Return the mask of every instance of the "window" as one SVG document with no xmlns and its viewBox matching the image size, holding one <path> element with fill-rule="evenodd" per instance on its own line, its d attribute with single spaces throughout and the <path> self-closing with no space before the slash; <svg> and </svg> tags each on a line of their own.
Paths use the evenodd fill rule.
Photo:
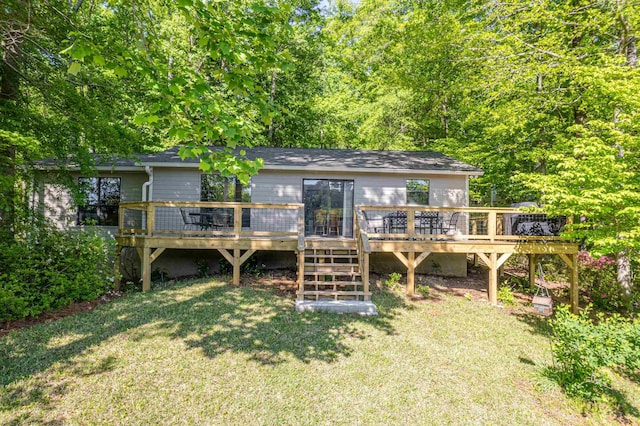
<svg viewBox="0 0 640 426">
<path fill-rule="evenodd" d="M 407 205 L 429 205 L 429 193 L 430 181 L 426 179 L 410 179 L 406 181 L 406 189 Z"/>
<path fill-rule="evenodd" d="M 201 178 L 201 201 L 220 202 L 251 202 L 251 188 L 250 184 L 244 185 L 233 176 L 229 177 L 224 177 L 220 175 L 210 174 L 203 174 Z"/>
<path fill-rule="evenodd" d="M 77 221 L 78 225 L 89 224 L 95 224 L 103 226 L 118 226 L 118 211 L 120 199 L 121 178 L 116 178 L 96 177 L 92 178 L 80 177 L 78 181 L 82 197 L 78 209 L 78 216 Z"/>
</svg>

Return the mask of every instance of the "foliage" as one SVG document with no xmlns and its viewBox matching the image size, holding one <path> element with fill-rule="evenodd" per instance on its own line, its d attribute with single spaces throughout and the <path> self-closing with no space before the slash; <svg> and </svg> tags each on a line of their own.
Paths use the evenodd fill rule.
<svg viewBox="0 0 640 426">
<path fill-rule="evenodd" d="M 562 305 L 556 311 L 556 316 L 552 323 L 553 334 L 552 341 L 552 349 L 558 372 L 558 380 L 568 394 L 590 401 L 596 401 L 606 395 L 610 380 L 603 370 L 604 367 L 619 367 L 634 371 L 640 369 L 640 319 L 630 320 L 616 314 L 605 318 L 603 314 L 598 314 L 596 323 L 590 317 L 591 312 L 588 307 L 579 315 L 572 314 L 568 305 Z"/>
<path fill-rule="evenodd" d="M 386 287 L 390 289 L 394 289 L 399 286 L 399 283 L 402 277 L 402 274 L 396 272 L 392 272 L 394 273 L 389 274 L 388 278 L 383 282 L 385 286 Z"/>
<path fill-rule="evenodd" d="M 428 298 L 430 295 L 430 286 L 426 285 L 418 285 L 416 288 L 416 292 L 424 298 Z"/>
<path fill-rule="evenodd" d="M 510 286 L 506 285 L 501 285 L 498 291 L 497 299 L 505 305 L 510 306 L 516 305 L 517 303 L 516 299 Z"/>
<path fill-rule="evenodd" d="M 633 304 L 639 297 L 637 291 L 629 297 L 618 284 L 617 280 L 616 265 L 616 260 L 609 256 L 592 257 L 587 251 L 581 251 L 578 255 L 579 274 L 581 286 L 589 293 L 591 302 L 597 309 L 613 312 L 629 311 L 633 309 Z"/>
<path fill-rule="evenodd" d="M 61 231 L 42 221 L 35 224 L 25 226 L 26 236 L 17 244 L 0 243 L 0 320 L 20 319 L 63 307 L 75 302 L 95 299 L 106 292 L 113 284 L 113 272 L 110 241 L 89 229 L 81 231 Z"/>
</svg>

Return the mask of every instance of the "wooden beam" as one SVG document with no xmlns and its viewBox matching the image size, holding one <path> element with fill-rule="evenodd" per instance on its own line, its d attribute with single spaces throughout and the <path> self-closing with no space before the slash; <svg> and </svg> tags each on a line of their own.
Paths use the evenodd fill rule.
<svg viewBox="0 0 640 426">
<path fill-rule="evenodd" d="M 488 256 L 484 253 L 481 253 L 479 252 L 475 254 L 477 254 L 479 259 L 488 267 L 492 266 L 491 265 L 491 261 Z"/>
<path fill-rule="evenodd" d="M 403 253 L 394 251 L 393 254 L 402 262 L 404 266 L 408 268 L 409 266 L 408 260 L 407 259 L 404 255 Z"/>
<path fill-rule="evenodd" d="M 503 264 L 510 258 L 513 253 L 504 253 L 498 258 L 497 263 L 497 267 L 501 268 Z"/>
<path fill-rule="evenodd" d="M 364 301 L 371 301 L 371 296 L 369 288 L 369 253 L 365 252 L 363 255 L 363 265 L 361 265 L 361 276 L 363 281 Z"/>
<path fill-rule="evenodd" d="M 535 288 L 536 268 L 537 259 L 537 255 L 533 254 L 528 254 L 528 261 L 529 279 L 530 287 L 531 289 Z"/>
<path fill-rule="evenodd" d="M 574 266 L 573 261 L 573 255 L 571 258 L 565 254 L 561 253 L 558 253 L 558 255 L 570 269 L 571 270 L 573 270 Z"/>
<path fill-rule="evenodd" d="M 578 260 L 577 262 L 578 255 L 574 253 L 571 257 L 572 262 L 570 274 L 570 299 L 571 309 L 574 314 L 577 314 L 579 310 L 579 292 L 578 269 Z"/>
<path fill-rule="evenodd" d="M 414 295 L 415 289 L 415 252 L 409 252 L 407 262 L 407 293 L 410 297 Z"/>
<path fill-rule="evenodd" d="M 229 252 L 229 251 L 223 248 L 219 248 L 217 249 L 230 264 L 233 265 L 233 257 Z"/>
<path fill-rule="evenodd" d="M 489 268 L 490 268 L 489 278 L 488 293 L 489 302 L 494 305 L 497 305 L 497 298 L 498 280 L 497 253 L 491 253 L 490 256 Z"/>
<path fill-rule="evenodd" d="M 150 263 L 152 263 L 167 249 L 165 248 L 158 248 L 151 254 L 150 259 Z"/>
<path fill-rule="evenodd" d="M 256 250 L 251 249 L 246 251 L 245 252 L 240 258 L 240 265 L 242 265 Z"/>
<path fill-rule="evenodd" d="M 234 249 L 233 260 L 233 284 L 235 285 L 239 285 L 240 283 L 240 249 Z"/>
<path fill-rule="evenodd" d="M 120 269 L 121 255 L 122 247 L 118 245 L 117 245 L 115 250 L 114 269 L 114 288 L 115 292 L 120 290 Z"/>
<path fill-rule="evenodd" d="M 142 247 L 136 247 L 136 251 L 138 255 L 140 260 L 142 261 L 143 257 L 143 251 Z"/>
<path fill-rule="evenodd" d="M 141 262 L 142 264 L 142 291 L 150 291 L 151 271 L 151 263 L 150 259 L 151 249 L 150 247 L 143 247 L 143 254 Z"/>
<path fill-rule="evenodd" d="M 305 268 L 304 264 L 305 256 L 305 250 L 303 249 L 298 251 L 298 285 L 297 300 L 304 300 L 304 274 Z"/>
<path fill-rule="evenodd" d="M 426 251 L 422 253 L 415 259 L 415 262 L 414 267 L 417 268 L 431 253 L 430 251 Z"/>
</svg>

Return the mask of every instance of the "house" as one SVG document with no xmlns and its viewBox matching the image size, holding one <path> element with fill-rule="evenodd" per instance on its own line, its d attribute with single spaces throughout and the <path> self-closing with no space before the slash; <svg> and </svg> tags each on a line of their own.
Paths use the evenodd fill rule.
<svg viewBox="0 0 640 426">
<path fill-rule="evenodd" d="M 246 149 L 248 159 L 263 158 L 264 166 L 246 187 L 235 179 L 200 172 L 197 159 L 180 160 L 177 147 L 160 153 L 139 155 L 132 159 L 118 159 L 98 165 L 96 176 L 75 175 L 83 188 L 84 204 L 74 207 L 69 190 L 42 179 L 35 196 L 49 218 L 61 227 L 70 227 L 93 223 L 117 236 L 119 247 L 135 247 L 142 261 L 143 288 L 148 288 L 152 267 L 170 275 L 191 274 L 204 262 L 207 268 L 228 262 L 233 265 L 234 282 L 239 281 L 239 265 L 251 257 L 262 263 L 278 266 L 298 266 L 301 299 L 345 298 L 368 299 L 368 272 L 408 271 L 408 291 L 413 292 L 413 273 L 419 271 L 465 277 L 468 253 L 475 254 L 495 272 L 511 253 L 523 252 L 512 236 L 502 235 L 501 215 L 515 212 L 469 208 L 469 178 L 483 174 L 481 170 L 440 153 L 420 151 L 376 151 L 257 147 Z M 495 303 L 496 279 L 492 278 L 488 297 Z M 532 246 L 524 251 L 529 254 L 549 252 L 546 246 L 538 249 Z M 564 246 L 560 251 L 572 255 L 578 248 Z M 44 171 L 51 167 L 50 163 L 42 162 L 36 165 Z"/>
<path fill-rule="evenodd" d="M 78 182 L 86 186 L 86 205 L 78 207 L 73 205 L 69 190 L 57 185 L 43 183 L 38 194 L 41 205 L 47 206 L 44 213 L 60 227 L 71 227 L 93 222 L 116 235 L 119 203 L 133 201 L 239 201 L 259 203 L 303 203 L 305 207 L 306 234 L 353 238 L 354 209 L 356 205 L 391 206 L 418 205 L 452 207 L 468 207 L 468 177 L 482 175 L 482 170 L 435 152 L 415 151 L 408 152 L 254 147 L 246 150 L 248 159 L 263 158 L 265 167 L 251 179 L 250 186 L 244 187 L 233 179 L 200 172 L 197 159 L 180 160 L 177 146 L 164 152 L 138 155 L 131 159 L 117 159 L 97 166 L 97 176 L 77 176 Z M 335 227 L 328 232 L 321 232 L 321 228 L 312 229 L 315 222 L 314 212 L 319 210 L 340 211 L 334 216 L 340 218 L 339 229 Z M 440 274 L 466 276 L 465 259 L 439 261 L 436 256 L 434 262 L 440 265 Z M 186 274 L 195 273 L 195 262 L 182 262 L 182 268 L 175 261 L 166 259 L 168 271 Z M 380 272 L 394 270 L 393 258 L 381 263 Z M 164 217 L 164 223 L 176 221 L 177 217 Z M 186 257 L 194 255 L 186 253 L 173 256 Z M 424 264 L 422 268 L 426 271 L 434 269 Z M 39 163 L 44 168 L 48 163 Z"/>
</svg>

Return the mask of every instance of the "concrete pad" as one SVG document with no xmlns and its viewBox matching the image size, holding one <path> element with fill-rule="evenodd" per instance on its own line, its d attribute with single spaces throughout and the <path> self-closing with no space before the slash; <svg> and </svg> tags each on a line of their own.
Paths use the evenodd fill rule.
<svg viewBox="0 0 640 426">
<path fill-rule="evenodd" d="M 317 301 L 305 300 L 296 300 L 295 309 L 298 312 L 303 312 L 307 311 L 312 312 L 316 312 L 321 311 L 333 313 L 353 313 L 370 316 L 377 315 L 377 308 L 372 302 L 368 301 L 342 300 L 321 300 Z"/>
</svg>

